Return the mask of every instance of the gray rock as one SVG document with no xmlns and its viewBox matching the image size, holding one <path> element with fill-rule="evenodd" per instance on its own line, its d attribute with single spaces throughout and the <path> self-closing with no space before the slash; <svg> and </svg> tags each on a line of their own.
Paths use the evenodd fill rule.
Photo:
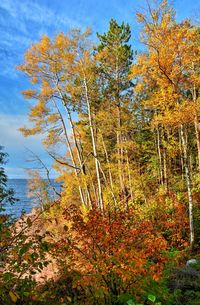
<svg viewBox="0 0 200 305">
<path fill-rule="evenodd" d="M 196 265 L 197 264 L 197 260 L 195 259 L 191 259 L 186 262 L 186 267 L 190 267 Z"/>
</svg>

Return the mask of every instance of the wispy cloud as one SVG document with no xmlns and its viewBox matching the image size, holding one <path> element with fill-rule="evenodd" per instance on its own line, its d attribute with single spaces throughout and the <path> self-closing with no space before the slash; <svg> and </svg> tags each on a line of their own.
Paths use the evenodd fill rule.
<svg viewBox="0 0 200 305">
<path fill-rule="evenodd" d="M 24 125 L 28 125 L 27 117 L 23 115 L 10 115 L 0 114 L 0 145 L 4 147 L 5 151 L 9 154 L 9 162 L 6 167 L 8 170 L 9 176 L 13 177 L 24 175 L 25 177 L 25 172 L 22 168 L 31 166 L 27 162 L 26 164 L 27 158 L 27 147 L 31 150 L 36 154 L 41 155 L 45 160 L 48 159 L 46 155 L 42 149 L 41 138 L 40 136 L 36 136 L 28 138 L 24 138 L 22 134 L 17 130 Z M 49 164 L 49 160 L 48 161 Z"/>
<path fill-rule="evenodd" d="M 9 178 L 26 178 L 27 174 L 26 168 L 34 168 L 38 169 L 39 164 L 34 162 L 35 156 L 40 157 L 47 167 L 51 168 L 52 163 L 53 161 L 45 150 L 42 144 L 42 135 L 36 135 L 28 137 L 24 137 L 19 130 L 20 127 L 26 126 L 30 126 L 30 123 L 25 115 L 16 115 L 0 114 L 0 145 L 4 147 L 4 151 L 9 154 L 9 161 L 6 165 L 5 169 Z M 51 173 L 51 177 L 55 177 L 56 175 L 55 171 L 52 168 Z M 41 174 L 45 177 L 46 173 L 45 171 L 41 171 Z"/>
<path fill-rule="evenodd" d="M 27 1 L 25 0 L 21 1 L 5 0 L 1 0 L 0 7 L 8 12 L 11 17 L 17 21 L 18 25 L 20 25 L 20 30 L 28 34 L 27 28 L 26 26 L 26 22 L 33 22 L 41 25 L 58 27 L 59 26 L 80 26 L 82 25 L 75 20 L 68 17 L 64 14 L 60 12 L 59 13 L 49 7 L 38 3 L 34 1 Z"/>
<path fill-rule="evenodd" d="M 24 51 L 44 34 L 51 34 L 65 29 L 66 30 L 72 27 L 81 27 L 81 23 L 76 20 L 77 19 L 67 17 L 62 11 L 58 12 L 52 7 L 32 1 L 22 0 L 0 0 L 0 33 L 1 37 L 0 46 L 0 52 L 1 64 L 0 75 L 12 78 L 16 78 L 18 73 L 14 72 L 16 65 L 21 62 Z"/>
<path fill-rule="evenodd" d="M 41 148 L 41 136 L 37 135 L 33 137 L 25 138 L 18 129 L 23 126 L 26 125 L 30 125 L 28 122 L 27 116 L 23 115 L 16 115 L 0 114 L 0 131 L 1 129 L 0 139 L 1 145 L 8 147 L 10 149 L 15 149 L 19 147 L 19 146 L 23 147 L 31 145 L 34 148 L 38 148 L 39 145 Z"/>
</svg>

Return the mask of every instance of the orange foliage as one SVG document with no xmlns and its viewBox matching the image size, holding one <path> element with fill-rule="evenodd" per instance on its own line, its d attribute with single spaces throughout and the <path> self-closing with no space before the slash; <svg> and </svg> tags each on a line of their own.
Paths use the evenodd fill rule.
<svg viewBox="0 0 200 305">
<path fill-rule="evenodd" d="M 68 259 L 69 269 L 72 271 L 77 271 L 79 275 L 74 282 L 74 286 L 88 287 L 97 286 L 105 292 L 109 292 L 117 294 L 121 293 L 134 284 L 139 292 L 142 288 L 141 281 L 149 277 L 156 281 L 160 279 L 163 270 L 168 260 L 167 253 L 173 246 L 182 249 L 186 246 L 184 235 L 185 230 L 187 226 L 187 217 L 185 209 L 183 205 L 176 203 L 173 210 L 167 212 L 162 208 L 156 212 L 154 221 L 146 220 L 138 220 L 137 215 L 132 208 L 129 212 L 121 211 L 111 213 L 107 212 L 103 217 L 99 210 L 91 210 L 85 218 L 78 208 L 72 206 L 65 210 L 64 214 L 65 220 L 69 223 L 68 230 L 66 227 L 66 233 L 58 243 L 56 249 L 61 249 L 62 257 L 65 250 Z"/>
</svg>

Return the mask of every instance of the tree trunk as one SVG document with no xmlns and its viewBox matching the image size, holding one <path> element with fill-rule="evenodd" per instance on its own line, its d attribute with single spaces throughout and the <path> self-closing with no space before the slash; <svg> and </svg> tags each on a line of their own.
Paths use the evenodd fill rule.
<svg viewBox="0 0 200 305">
<path fill-rule="evenodd" d="M 128 151 L 126 150 L 127 159 L 127 163 L 128 177 L 130 191 L 131 199 L 132 203 L 134 199 L 133 193 L 133 189 L 131 179 L 130 165 L 129 162 Z"/>
<path fill-rule="evenodd" d="M 184 165 L 185 169 L 185 173 L 187 184 L 188 197 L 189 209 L 189 218 L 190 236 L 190 246 L 191 250 L 193 249 L 194 241 L 194 233 L 193 214 L 193 207 L 192 192 L 192 188 L 190 172 L 188 158 L 187 145 L 183 127 L 183 125 L 181 125 L 181 129 L 180 130 L 182 143 L 183 149 Z"/>
<path fill-rule="evenodd" d="M 199 128 L 200 123 L 198 122 L 198 118 L 196 114 L 194 123 L 195 127 L 195 133 L 197 146 L 198 160 L 198 169 L 200 173 L 200 126 Z"/>
<path fill-rule="evenodd" d="M 121 126 L 121 118 L 120 109 L 120 105 L 117 105 L 117 137 L 117 155 L 118 161 L 117 159 L 118 165 L 118 172 L 119 176 L 120 188 L 123 195 L 124 192 L 124 184 L 122 174 L 122 158 L 121 141 L 121 130 L 120 132 Z"/>
<path fill-rule="evenodd" d="M 55 101 L 54 100 L 54 104 L 57 110 L 60 117 L 63 128 L 64 133 L 66 140 L 66 141 L 69 151 L 71 159 L 74 169 L 76 177 L 78 177 L 78 171 L 74 156 L 69 139 L 67 132 L 66 126 L 62 115 Z M 81 201 L 83 205 L 87 205 L 86 204 L 83 193 L 82 187 L 79 185 L 78 187 L 80 195 Z"/>
<path fill-rule="evenodd" d="M 116 198 L 114 192 L 113 184 L 113 180 L 110 166 L 110 163 L 107 150 L 106 147 L 103 137 L 102 133 L 101 135 L 102 139 L 102 142 L 106 158 L 106 161 L 108 165 L 108 171 L 110 183 L 110 186 L 113 199 L 115 207 L 116 209 L 117 203 Z"/>
<path fill-rule="evenodd" d="M 95 164 L 97 180 L 98 190 L 98 200 L 99 208 L 104 212 L 103 198 L 102 195 L 102 189 L 100 177 L 100 171 L 97 156 L 96 141 L 95 139 L 93 125 L 91 111 L 91 107 L 88 95 L 88 91 L 87 82 L 85 76 L 84 77 L 83 82 L 84 80 L 85 95 L 87 106 L 88 113 L 89 125 L 91 135 L 93 151 L 94 156 L 95 160 Z"/>
<path fill-rule="evenodd" d="M 181 173 L 182 181 L 184 181 L 184 165 L 183 154 L 182 143 L 181 136 L 181 132 L 179 129 L 179 145 L 180 155 L 181 169 Z"/>
<path fill-rule="evenodd" d="M 157 148 L 159 160 L 159 164 L 160 178 L 160 184 L 162 185 L 164 184 L 163 173 L 162 162 L 162 158 L 160 146 L 161 145 L 160 140 L 160 134 L 159 127 L 157 127 Z"/>
<path fill-rule="evenodd" d="M 198 168 L 200 173 L 200 125 L 197 114 L 196 113 L 194 122 L 195 130 L 196 142 L 197 146 L 198 158 Z M 192 92 L 193 101 L 196 105 L 197 100 L 196 87 L 194 84 Z M 194 63 L 192 63 L 193 72 L 195 70 Z"/>
<path fill-rule="evenodd" d="M 168 192 L 168 178 L 167 163 L 167 159 L 166 148 L 164 148 L 163 159 L 163 163 L 164 179 L 164 185 L 166 193 Z"/>
</svg>

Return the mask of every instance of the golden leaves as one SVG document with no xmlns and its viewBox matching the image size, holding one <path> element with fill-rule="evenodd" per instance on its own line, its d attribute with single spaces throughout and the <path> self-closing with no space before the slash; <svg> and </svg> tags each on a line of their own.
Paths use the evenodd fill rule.
<svg viewBox="0 0 200 305">
<path fill-rule="evenodd" d="M 21 133 L 22 131 L 22 134 L 26 137 L 37 134 L 41 132 L 41 127 L 39 126 L 37 126 L 33 128 L 29 128 L 23 127 L 18 129 Z"/>
<path fill-rule="evenodd" d="M 200 110 L 198 105 L 197 104 L 190 101 L 185 101 L 177 105 L 176 103 L 173 108 L 174 109 L 168 109 L 166 108 L 163 113 L 158 114 L 154 119 L 152 126 L 156 126 L 160 124 L 162 124 L 166 126 L 179 127 L 180 127 L 180 125 L 193 123 L 196 115 Z"/>
<path fill-rule="evenodd" d="M 35 97 L 36 95 L 36 91 L 32 89 L 29 89 L 22 91 L 22 95 L 23 95 L 25 99 L 31 99 Z"/>
<path fill-rule="evenodd" d="M 42 87 L 40 92 L 41 96 L 45 98 L 46 99 L 47 99 L 51 98 L 54 92 L 54 88 L 53 90 L 52 86 L 50 86 L 49 81 L 45 79 L 43 79 L 42 82 Z"/>
<path fill-rule="evenodd" d="M 46 104 L 45 101 L 41 100 L 34 106 L 33 106 L 31 110 L 29 115 L 30 117 L 30 119 L 39 118 L 41 118 L 45 116 L 49 113 L 49 109 L 48 109 Z"/>
<path fill-rule="evenodd" d="M 16 303 L 18 299 L 20 299 L 19 295 L 15 292 L 11 291 L 9 291 L 9 295 L 12 301 L 12 302 Z"/>
<path fill-rule="evenodd" d="M 136 14 L 137 20 L 137 21 L 141 23 L 145 21 L 145 17 L 144 14 L 140 13 L 138 13 Z"/>
<path fill-rule="evenodd" d="M 163 1 L 161 5 L 157 10 L 160 16 L 156 22 L 150 21 L 142 13 L 137 16 L 144 25 L 145 42 L 148 48 L 148 53 L 140 54 L 137 58 L 137 63 L 132 66 L 131 73 L 131 77 L 136 78 L 136 86 L 134 88 L 136 95 L 143 95 L 144 106 L 155 111 L 152 126 L 156 126 L 160 124 L 167 126 L 172 126 L 176 128 L 182 124 L 189 124 L 193 121 L 196 114 L 199 110 L 197 104 L 192 103 L 190 99 L 186 100 L 185 95 L 185 90 L 192 92 L 198 85 L 200 81 L 198 73 L 197 62 L 199 62 L 199 46 L 195 43 L 197 35 L 197 30 L 192 27 L 188 21 L 180 24 L 176 23 L 174 17 L 174 12 L 168 6 L 167 1 Z M 155 19 L 152 12 L 151 19 Z"/>
</svg>

